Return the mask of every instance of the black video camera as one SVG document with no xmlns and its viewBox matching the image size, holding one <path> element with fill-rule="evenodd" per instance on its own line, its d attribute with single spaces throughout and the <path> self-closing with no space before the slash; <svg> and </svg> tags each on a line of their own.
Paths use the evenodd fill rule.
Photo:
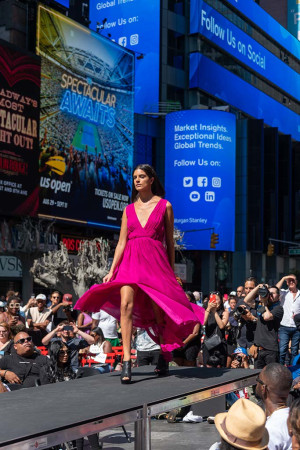
<svg viewBox="0 0 300 450">
<path fill-rule="evenodd" d="M 236 310 L 233 315 L 236 320 L 237 321 L 239 322 L 243 317 L 243 316 L 247 314 L 247 309 L 242 307 L 243 306 L 238 306 Z"/>
</svg>

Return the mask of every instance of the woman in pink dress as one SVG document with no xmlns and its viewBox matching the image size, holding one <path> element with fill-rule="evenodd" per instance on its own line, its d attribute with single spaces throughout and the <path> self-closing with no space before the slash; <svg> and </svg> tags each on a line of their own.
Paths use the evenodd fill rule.
<svg viewBox="0 0 300 450">
<path fill-rule="evenodd" d="M 183 346 L 183 340 L 193 329 L 196 323 L 203 322 L 204 310 L 199 307 L 192 307 L 183 290 L 177 281 L 174 272 L 174 261 L 175 257 L 173 233 L 174 225 L 174 218 L 171 204 L 163 198 L 164 190 L 153 168 L 145 163 L 136 167 L 133 174 L 132 203 L 127 206 L 123 213 L 120 235 L 110 271 L 104 278 L 102 285 L 95 285 L 78 300 L 76 309 L 95 311 L 103 310 L 120 320 L 124 352 L 123 367 L 121 378 L 121 383 L 131 383 L 131 344 L 132 326 L 145 328 L 150 336 L 161 345 L 161 354 L 155 372 L 159 375 L 166 375 L 168 371 L 167 355 L 173 350 Z"/>
</svg>

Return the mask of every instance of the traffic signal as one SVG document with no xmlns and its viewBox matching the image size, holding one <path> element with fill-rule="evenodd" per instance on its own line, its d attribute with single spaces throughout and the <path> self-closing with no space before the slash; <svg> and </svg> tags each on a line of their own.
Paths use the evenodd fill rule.
<svg viewBox="0 0 300 450">
<path fill-rule="evenodd" d="M 219 235 L 215 233 L 212 233 L 211 235 L 210 248 L 216 248 L 216 244 L 220 243 L 219 242 Z"/>
<path fill-rule="evenodd" d="M 271 241 L 268 245 L 267 254 L 267 256 L 273 256 L 274 254 L 274 244 L 271 243 Z"/>
</svg>

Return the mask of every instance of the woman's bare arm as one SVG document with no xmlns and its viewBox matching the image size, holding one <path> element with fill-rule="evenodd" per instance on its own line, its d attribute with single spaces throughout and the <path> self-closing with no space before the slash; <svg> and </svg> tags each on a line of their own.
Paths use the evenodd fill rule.
<svg viewBox="0 0 300 450">
<path fill-rule="evenodd" d="M 104 283 L 108 282 L 111 278 L 116 267 L 124 251 L 127 241 L 127 222 L 126 207 L 123 212 L 122 219 L 120 234 L 118 243 L 116 247 L 112 264 L 109 273 L 104 277 L 103 281 Z"/>
<path fill-rule="evenodd" d="M 174 237 L 174 216 L 173 209 L 171 203 L 167 202 L 166 210 L 164 220 L 165 218 L 165 232 L 167 251 L 169 262 L 173 271 L 174 271 L 175 256 Z"/>
</svg>

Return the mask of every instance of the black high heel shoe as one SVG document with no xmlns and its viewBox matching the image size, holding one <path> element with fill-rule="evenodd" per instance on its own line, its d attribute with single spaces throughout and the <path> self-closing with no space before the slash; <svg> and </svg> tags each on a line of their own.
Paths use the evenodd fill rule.
<svg viewBox="0 0 300 450">
<path fill-rule="evenodd" d="M 159 356 L 158 362 L 156 367 L 154 371 L 158 376 L 165 376 L 169 374 L 169 364 L 165 359 L 162 353 Z"/>
<path fill-rule="evenodd" d="M 124 384 L 130 384 L 131 382 L 131 360 L 127 361 L 123 361 L 123 365 L 121 375 L 121 383 Z"/>
</svg>

